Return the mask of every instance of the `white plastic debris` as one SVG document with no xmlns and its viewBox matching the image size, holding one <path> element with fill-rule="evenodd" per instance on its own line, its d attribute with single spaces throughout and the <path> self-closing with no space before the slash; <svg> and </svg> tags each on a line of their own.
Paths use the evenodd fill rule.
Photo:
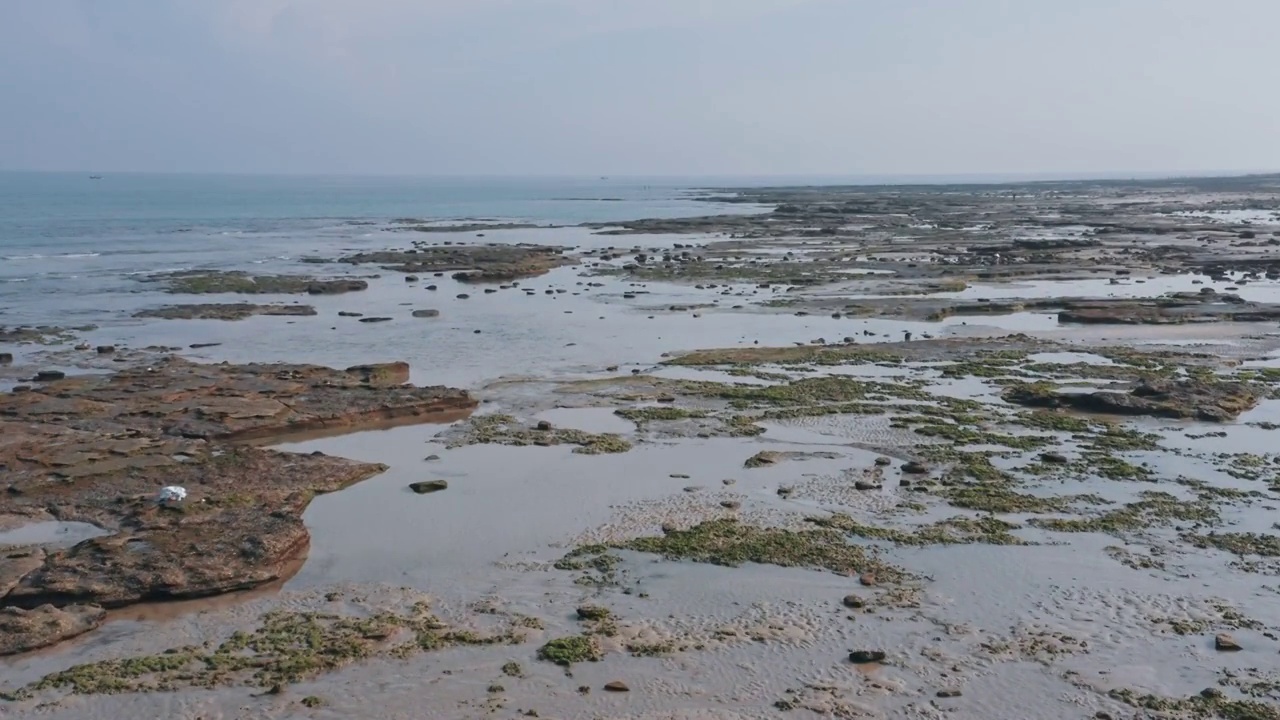
<svg viewBox="0 0 1280 720">
<path fill-rule="evenodd" d="M 157 502 L 161 503 L 174 502 L 181 502 L 186 498 L 187 492 L 185 488 L 178 486 L 166 486 L 159 491 L 157 498 Z"/>
</svg>

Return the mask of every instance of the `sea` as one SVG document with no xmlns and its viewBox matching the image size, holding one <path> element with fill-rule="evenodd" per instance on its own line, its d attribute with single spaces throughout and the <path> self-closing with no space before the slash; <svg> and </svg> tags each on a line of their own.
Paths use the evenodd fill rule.
<svg viewBox="0 0 1280 720">
<path fill-rule="evenodd" d="M 408 244 L 404 235 L 383 232 L 394 220 L 410 218 L 443 223 L 493 222 L 562 225 L 756 211 L 750 207 L 710 203 L 697 199 L 709 181 L 631 178 L 430 178 L 108 174 L 96 179 L 84 173 L 0 172 L 0 325 L 91 323 L 107 321 L 126 303 L 119 297 L 144 290 L 143 280 L 153 274 L 194 269 L 247 270 L 262 273 L 298 271 L 292 262 L 303 255 L 325 255 L 340 250 L 379 248 Z"/>
</svg>

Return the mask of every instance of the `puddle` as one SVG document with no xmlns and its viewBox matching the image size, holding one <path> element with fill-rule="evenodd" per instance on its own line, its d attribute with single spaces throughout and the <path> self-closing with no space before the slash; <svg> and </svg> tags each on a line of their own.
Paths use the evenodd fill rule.
<svg viewBox="0 0 1280 720">
<path fill-rule="evenodd" d="M 0 530 L 0 546 L 39 545 L 58 547 L 69 547 L 85 540 L 110 534 L 109 532 L 88 523 L 76 522 L 43 521 L 23 525 L 7 530 Z"/>
</svg>

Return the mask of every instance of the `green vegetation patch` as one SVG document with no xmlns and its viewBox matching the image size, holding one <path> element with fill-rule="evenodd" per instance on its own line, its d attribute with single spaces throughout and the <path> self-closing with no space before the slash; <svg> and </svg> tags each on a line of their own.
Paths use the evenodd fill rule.
<svg viewBox="0 0 1280 720">
<path fill-rule="evenodd" d="M 4 694 L 7 699 L 22 699 L 42 690 L 64 689 L 76 694 L 110 694 L 243 685 L 271 688 L 297 683 L 376 655 L 399 657 L 456 646 L 520 642 L 520 636 L 512 629 L 492 636 L 452 629 L 429 612 L 425 603 L 418 603 L 406 614 L 383 612 L 367 617 L 351 617 L 311 612 L 274 611 L 264 615 L 259 626 L 251 632 L 236 632 L 218 646 L 186 646 L 151 655 L 84 663 L 49 675 L 14 692 Z"/>
<path fill-rule="evenodd" d="M 462 431 L 461 436 L 449 443 L 450 448 L 479 444 L 495 444 L 515 446 L 550 446 L 569 444 L 579 446 L 572 451 L 579 454 L 601 454 L 624 453 L 632 449 L 632 444 L 621 436 L 613 434 L 596 434 L 574 429 L 539 429 L 520 425 L 513 416 L 502 414 L 492 414 L 472 418 Z"/>
<path fill-rule="evenodd" d="M 873 571 L 883 579 L 903 578 L 903 572 L 878 560 L 865 548 L 850 544 L 843 532 L 828 528 L 798 531 L 741 524 L 736 519 L 722 519 L 705 522 L 686 530 L 676 530 L 657 537 L 645 537 L 618 544 L 618 548 L 660 555 L 669 559 L 681 559 L 733 567 L 749 562 L 787 567 L 819 568 L 842 574 L 852 574 Z"/>
<path fill-rule="evenodd" d="M 538 659 L 568 667 L 576 663 L 600 661 L 603 657 L 603 652 L 596 638 L 585 635 L 576 635 L 553 639 L 538 649 Z"/>
<path fill-rule="evenodd" d="M 1164 492 L 1143 492 L 1141 500 L 1127 504 L 1121 508 L 1094 517 L 1066 519 L 1054 518 L 1036 518 L 1029 521 L 1033 526 L 1060 532 L 1092 532 L 1114 534 L 1133 532 L 1177 522 L 1215 523 L 1220 519 L 1213 502 L 1203 497 L 1193 501 L 1184 501 Z"/>
</svg>

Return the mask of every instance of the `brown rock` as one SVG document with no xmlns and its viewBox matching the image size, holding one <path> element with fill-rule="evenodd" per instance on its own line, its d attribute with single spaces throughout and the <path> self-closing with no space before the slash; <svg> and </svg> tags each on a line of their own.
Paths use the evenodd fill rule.
<svg viewBox="0 0 1280 720">
<path fill-rule="evenodd" d="M 929 466 L 923 462 L 915 460 L 905 463 L 902 467 L 902 472 L 910 474 L 926 474 L 930 472 Z"/>
<path fill-rule="evenodd" d="M 60 608 L 45 604 L 29 610 L 13 607 L 0 608 L 0 656 L 20 653 L 55 644 L 97 628 L 105 618 L 106 611 L 98 606 L 75 605 Z"/>
<path fill-rule="evenodd" d="M 842 603 L 845 607 L 853 609 L 860 609 L 865 607 L 866 605 L 865 601 L 860 597 L 856 595 L 851 594 L 845 596 L 842 601 Z"/>
<path fill-rule="evenodd" d="M 889 457 L 881 456 L 875 459 L 874 464 L 877 466 L 887 466 L 891 464 L 892 461 Z"/>
<path fill-rule="evenodd" d="M 877 583 L 877 577 L 872 573 L 868 572 L 860 575 L 859 582 L 864 586 L 875 586 Z"/>
<path fill-rule="evenodd" d="M 886 653 L 878 650 L 858 650 L 850 653 L 849 658 L 852 663 L 859 664 L 864 664 L 880 662 L 886 658 Z"/>
<path fill-rule="evenodd" d="M 1216 635 L 1214 643 L 1216 650 L 1221 651 L 1229 652 L 1242 650 L 1242 648 L 1232 636 L 1225 633 Z"/>
<path fill-rule="evenodd" d="M 622 693 L 631 691 L 630 690 L 629 686 L 623 682 L 619 681 L 613 681 L 608 683 L 604 686 L 604 690 L 610 692 Z"/>
<path fill-rule="evenodd" d="M 950 688 L 952 689 L 944 689 L 937 691 L 936 696 L 939 698 L 952 698 L 959 697 L 963 694 L 960 689 Z"/>
<path fill-rule="evenodd" d="M 882 489 L 882 484 L 871 480 L 857 480 L 855 483 L 855 489 L 861 491 L 869 491 Z"/>
<path fill-rule="evenodd" d="M 4 467 L 6 490 L 0 494 L 0 515 L 45 516 L 97 525 L 109 533 L 63 549 L 7 554 L 0 563 L 0 606 L 33 610 L 47 604 L 66 609 L 67 615 L 51 615 L 45 641 L 21 628 L 29 616 L 7 611 L 15 633 L 52 643 L 96 616 L 70 607 L 94 604 L 112 608 L 142 601 L 200 597 L 249 588 L 288 576 L 299 565 L 310 539 L 300 516 L 314 495 L 337 490 L 384 471 L 386 467 L 314 454 L 298 455 L 233 444 L 243 440 L 270 440 L 301 432 L 355 429 L 401 419 L 422 422 L 446 410 L 468 410 L 477 404 L 463 391 L 400 385 L 409 375 L 406 364 L 360 366 L 347 372 L 306 365 L 203 365 L 168 357 L 148 367 L 57 380 L 25 392 L 0 395 L 0 467 Z M 161 506 L 153 501 L 157 488 L 174 484 L 190 489 L 185 503 Z"/>
</svg>

